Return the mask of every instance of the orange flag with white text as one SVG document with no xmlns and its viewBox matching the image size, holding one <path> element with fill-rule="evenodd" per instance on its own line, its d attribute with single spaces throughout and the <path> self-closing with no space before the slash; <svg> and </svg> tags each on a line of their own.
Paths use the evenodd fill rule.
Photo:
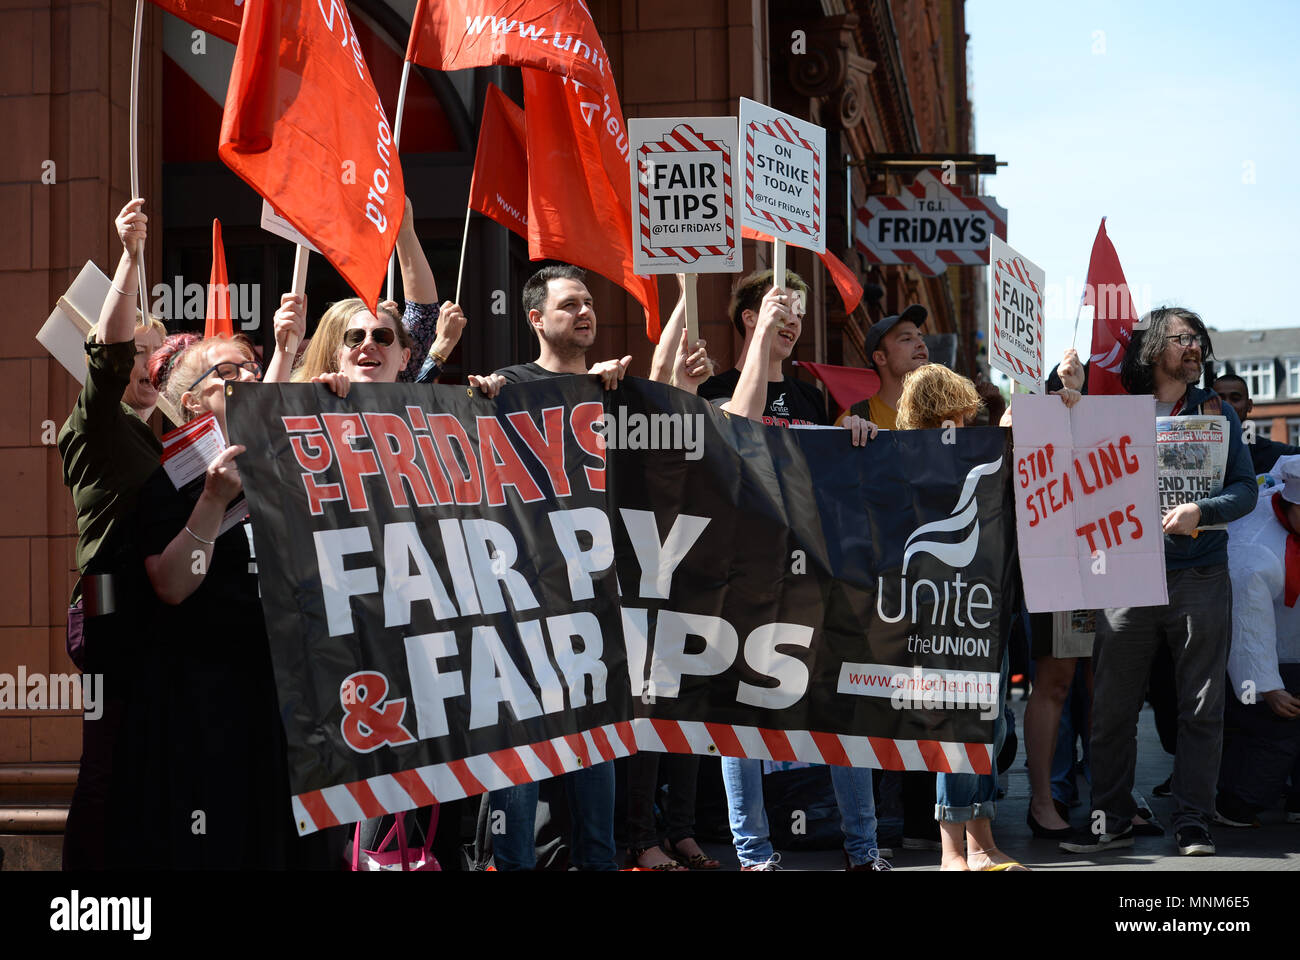
<svg viewBox="0 0 1300 960">
<path fill-rule="evenodd" d="M 243 10 L 242 0 L 151 0 L 154 4 L 201 30 L 214 35 L 232 44 L 237 44 Z"/>
<path fill-rule="evenodd" d="M 204 338 L 217 336 L 232 338 L 234 334 L 231 312 L 228 278 L 220 221 L 214 217 L 212 231 L 212 262 L 209 279 L 206 318 Z"/>
<path fill-rule="evenodd" d="M 404 213 L 404 182 L 389 126 L 343 0 L 247 0 L 224 110 L 219 149 L 221 159 L 260 194 L 322 253 L 366 304 L 375 309 Z"/>
<path fill-rule="evenodd" d="M 405 59 L 435 70 L 445 71 L 500 64 L 535 68 L 575 78 L 595 86 L 611 78 L 605 51 L 585 3 L 580 0 L 419 0 L 412 21 L 412 28 Z"/>
<path fill-rule="evenodd" d="M 505 95 L 496 85 L 488 83 L 470 191 L 469 206 L 527 239 L 528 174 L 525 147 L 525 119 L 523 110 Z"/>
<path fill-rule="evenodd" d="M 661 331 L 656 278 L 637 276 L 633 264 L 628 138 L 618 97 L 612 78 L 601 90 L 541 70 L 523 69 L 525 97 L 528 180 L 528 233 L 530 258 L 563 260 L 594 271 L 619 284 L 644 306 L 647 337 L 657 343 Z"/>
</svg>

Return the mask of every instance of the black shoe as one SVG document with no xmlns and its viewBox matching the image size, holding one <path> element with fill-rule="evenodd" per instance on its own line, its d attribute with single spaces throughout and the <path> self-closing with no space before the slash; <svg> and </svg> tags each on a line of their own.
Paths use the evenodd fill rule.
<svg viewBox="0 0 1300 960">
<path fill-rule="evenodd" d="M 1062 851 L 1073 853 L 1094 853 L 1109 849 L 1129 847 L 1133 846 L 1133 829 L 1131 824 L 1118 834 L 1095 834 L 1088 830 L 1078 830 L 1068 839 L 1062 841 L 1058 846 Z"/>
<path fill-rule="evenodd" d="M 1215 844 L 1207 829 L 1197 826 L 1188 826 L 1178 830 L 1176 836 L 1180 854 L 1192 856 L 1213 856 L 1216 852 Z"/>
<path fill-rule="evenodd" d="M 1068 826 L 1061 828 L 1044 828 L 1035 818 L 1031 808 L 1027 812 L 1027 823 L 1034 837 L 1038 839 L 1052 839 L 1061 840 L 1071 837 L 1074 831 L 1072 827 Z M 1068 822 L 1068 817 L 1063 817 Z"/>
<path fill-rule="evenodd" d="M 1167 779 L 1153 788 L 1151 792 L 1153 796 L 1160 798 L 1167 798 L 1172 796 L 1171 781 L 1172 783 L 1172 774 Z"/>
</svg>

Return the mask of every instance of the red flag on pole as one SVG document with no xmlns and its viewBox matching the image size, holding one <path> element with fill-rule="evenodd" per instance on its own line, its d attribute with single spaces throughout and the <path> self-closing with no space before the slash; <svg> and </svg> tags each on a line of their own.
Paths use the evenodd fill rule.
<svg viewBox="0 0 1300 960">
<path fill-rule="evenodd" d="M 151 0 L 154 4 L 199 29 L 212 34 L 232 44 L 238 44 L 241 19 L 243 12 L 242 0 Z"/>
<path fill-rule="evenodd" d="M 208 288 L 207 310 L 204 337 L 218 336 L 230 338 L 234 335 L 231 313 L 228 279 L 220 221 L 214 218 L 212 229 L 212 260 Z"/>
<path fill-rule="evenodd" d="M 880 377 L 874 370 L 801 361 L 793 361 L 796 365 L 807 368 L 819 379 L 825 383 L 829 392 L 841 409 L 846 410 L 855 404 L 876 394 L 881 386 Z"/>
<path fill-rule="evenodd" d="M 469 205 L 527 240 L 528 175 L 526 149 L 524 112 L 495 85 L 489 83 L 480 129 L 469 199 Z"/>
<path fill-rule="evenodd" d="M 612 80 L 606 54 L 586 5 L 580 0 L 419 0 L 412 22 L 412 28 L 405 59 L 441 71 L 500 64 L 534 68 L 573 78 L 598 88 Z"/>
<path fill-rule="evenodd" d="M 539 70 L 523 69 L 525 108 L 532 121 L 527 124 L 526 137 L 528 164 L 528 233 L 530 258 L 563 260 L 593 270 L 619 284 L 644 306 L 647 337 L 657 343 L 660 332 L 658 288 L 654 278 L 637 276 L 633 265 L 628 141 L 617 93 L 612 80 L 601 90 Z"/>
<path fill-rule="evenodd" d="M 834 254 L 828 251 L 817 254 L 830 275 L 833 282 L 841 296 L 846 313 L 850 313 L 860 304 L 863 294 L 863 287 L 852 270 Z M 742 230 L 743 238 L 766 242 L 775 242 L 773 237 L 745 225 Z M 787 241 L 791 247 L 799 244 Z"/>
<path fill-rule="evenodd" d="M 1133 326 L 1138 316 L 1116 252 L 1107 234 L 1103 217 L 1092 248 L 1083 301 L 1095 307 L 1088 371 L 1088 390 L 1089 394 L 1110 395 L 1126 393 L 1120 382 L 1120 369 L 1131 338 Z"/>
<path fill-rule="evenodd" d="M 370 308 L 375 309 L 404 212 L 404 183 L 390 128 L 342 0 L 247 0 L 225 105 L 219 149 L 220 158 L 259 193 L 324 255 Z"/>
</svg>

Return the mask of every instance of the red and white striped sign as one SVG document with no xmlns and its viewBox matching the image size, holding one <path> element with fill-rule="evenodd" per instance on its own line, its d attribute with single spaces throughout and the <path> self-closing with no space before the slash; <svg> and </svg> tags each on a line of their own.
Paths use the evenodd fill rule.
<svg viewBox="0 0 1300 960">
<path fill-rule="evenodd" d="M 738 254 L 733 169 L 737 148 L 736 124 L 733 117 L 710 118 L 651 118 L 630 120 L 632 192 L 636 199 L 637 241 L 634 246 L 634 267 L 637 274 L 737 272 L 743 268 Z"/>
<path fill-rule="evenodd" d="M 825 187 L 825 129 L 746 98 L 740 98 L 740 124 L 744 140 L 745 199 L 741 209 L 741 224 L 818 253 L 825 253 L 826 243 L 823 213 L 823 198 Z"/>
<path fill-rule="evenodd" d="M 558 775 L 628 755 L 640 750 L 803 762 L 884 769 L 986 774 L 992 772 L 992 745 L 840 735 L 811 731 L 778 730 L 730 724 L 639 718 L 537 743 L 323 788 L 293 796 L 292 807 L 300 836 L 328 827 L 452 800 Z"/>
<path fill-rule="evenodd" d="M 950 265 L 980 265 L 988 263 L 988 246 L 990 237 L 1006 238 L 1007 211 L 991 197 L 966 195 L 959 184 L 945 183 L 942 170 L 923 170 L 899 197 L 873 196 L 858 210 L 855 228 L 855 246 L 872 264 L 905 264 L 914 267 L 922 276 L 938 276 Z"/>
<path fill-rule="evenodd" d="M 995 236 L 991 239 L 989 300 L 991 365 L 1027 387 L 1032 393 L 1043 393 L 1043 339 L 1044 333 L 1043 294 L 1046 273 Z"/>
</svg>

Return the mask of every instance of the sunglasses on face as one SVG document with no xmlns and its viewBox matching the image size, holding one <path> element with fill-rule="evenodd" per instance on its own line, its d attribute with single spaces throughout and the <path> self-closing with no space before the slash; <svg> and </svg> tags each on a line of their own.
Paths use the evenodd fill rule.
<svg viewBox="0 0 1300 960">
<path fill-rule="evenodd" d="M 256 361 L 250 360 L 245 362 L 223 361 L 213 365 L 203 372 L 190 386 L 187 392 L 191 391 L 211 374 L 215 373 L 220 380 L 227 381 L 239 380 L 241 370 L 247 370 L 253 373 L 256 379 L 261 380 L 263 371 L 261 365 Z"/>
<path fill-rule="evenodd" d="M 350 349 L 355 349 L 365 342 L 368 332 L 374 343 L 385 347 L 390 346 L 396 341 L 396 334 L 390 327 L 377 327 L 368 331 L 362 328 L 351 328 L 345 331 L 342 338 L 344 345 Z"/>
</svg>

